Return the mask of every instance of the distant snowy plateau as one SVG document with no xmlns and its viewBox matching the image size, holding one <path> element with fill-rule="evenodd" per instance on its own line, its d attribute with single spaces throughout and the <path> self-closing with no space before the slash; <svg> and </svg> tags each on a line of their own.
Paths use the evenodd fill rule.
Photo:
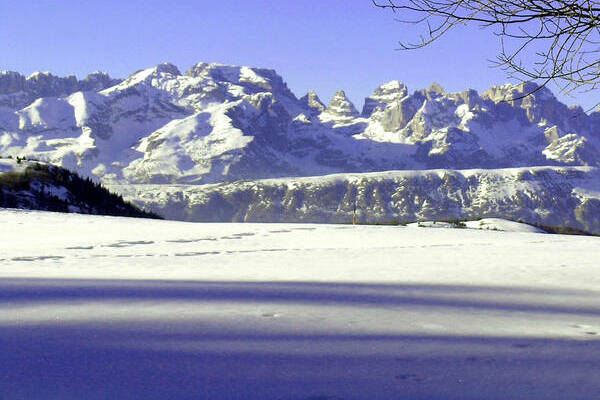
<svg viewBox="0 0 600 400">
<path fill-rule="evenodd" d="M 60 78 L 45 72 L 26 77 L 14 72 L 0 72 L 0 156 L 24 156 L 47 161 L 95 178 L 133 202 L 170 218 L 194 221 L 350 222 L 355 204 L 360 222 L 414 221 L 427 219 L 501 217 L 547 225 L 563 225 L 600 233 L 600 112 L 589 113 L 560 103 L 548 89 L 529 84 L 495 86 L 481 94 L 471 90 L 448 94 L 438 85 L 411 93 L 398 80 L 383 84 L 366 100 L 360 113 L 340 90 L 326 107 L 313 91 L 298 99 L 274 70 L 200 63 L 183 74 L 173 65 L 165 63 L 136 73 L 121 81 L 97 72 L 80 81 L 73 77 Z"/>
</svg>

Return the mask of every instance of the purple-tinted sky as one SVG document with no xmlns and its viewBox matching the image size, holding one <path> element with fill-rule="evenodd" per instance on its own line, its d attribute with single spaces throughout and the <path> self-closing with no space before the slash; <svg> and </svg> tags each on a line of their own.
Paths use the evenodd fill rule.
<svg viewBox="0 0 600 400">
<path fill-rule="evenodd" d="M 402 81 L 412 90 L 426 87 L 436 80 L 449 92 L 472 88 L 480 90 L 509 80 L 501 70 L 490 68 L 489 60 L 495 57 L 499 44 L 491 32 L 472 27 L 461 27 L 429 47 L 414 52 L 396 51 L 398 39 L 415 38 L 414 27 L 396 22 L 394 13 L 374 7 L 370 0 L 176 0 L 171 2 L 159 0 L 0 0 L 0 70 L 13 70 L 26 74 L 41 70 L 59 75 L 74 74 L 81 78 L 93 71 L 103 70 L 116 77 L 124 77 L 137 70 L 166 61 L 174 63 L 183 71 L 200 61 L 274 68 L 280 73 L 297 96 L 301 96 L 309 89 L 315 89 L 323 101 L 328 101 L 336 90 L 343 88 L 360 109 L 364 97 L 368 95 L 381 83 L 394 79 Z M 593 92 L 571 98 L 559 97 L 563 102 L 591 107 L 597 102 L 598 92 Z"/>
</svg>

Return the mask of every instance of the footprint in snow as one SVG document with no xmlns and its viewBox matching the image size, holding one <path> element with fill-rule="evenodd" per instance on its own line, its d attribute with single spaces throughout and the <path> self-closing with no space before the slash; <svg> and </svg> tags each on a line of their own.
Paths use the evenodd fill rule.
<svg viewBox="0 0 600 400">
<path fill-rule="evenodd" d="M 21 257 L 15 257 L 10 260 L 15 261 L 29 261 L 29 262 L 33 261 L 54 260 L 62 259 L 65 257 L 61 256 L 39 256 L 35 257 L 23 256 Z"/>
<path fill-rule="evenodd" d="M 128 247 L 136 245 L 145 245 L 152 244 L 155 242 L 153 241 L 146 241 L 140 240 L 142 241 L 121 241 L 103 246 L 106 247 L 113 247 L 117 248 Z"/>
<path fill-rule="evenodd" d="M 466 361 L 471 362 L 476 362 L 493 363 L 496 361 L 493 357 L 485 356 L 479 357 L 481 356 L 470 356 L 466 358 Z"/>
<path fill-rule="evenodd" d="M 575 325 L 570 325 L 570 327 L 582 330 L 584 334 L 594 336 L 598 335 L 598 332 L 594 330 L 593 331 L 593 327 L 589 325 L 579 324 L 573 324 Z"/>
<path fill-rule="evenodd" d="M 180 239 L 166 240 L 166 242 L 171 243 L 191 243 L 203 241 L 215 241 L 218 239 L 216 238 L 200 238 L 196 239 Z"/>
<path fill-rule="evenodd" d="M 578 329 L 588 329 L 592 328 L 592 326 L 583 324 L 572 324 L 574 325 L 570 325 L 570 327 Z"/>
<path fill-rule="evenodd" d="M 401 374 L 396 376 L 395 378 L 399 380 L 405 381 L 418 382 L 416 383 L 422 382 L 426 379 L 425 378 L 412 373 L 409 373 L 405 374 Z"/>
<path fill-rule="evenodd" d="M 251 253 L 270 252 L 284 252 L 289 250 L 287 249 L 257 249 L 255 250 L 229 250 L 224 252 L 227 254 L 247 253 Z"/>
<path fill-rule="evenodd" d="M 205 252 L 193 252 L 177 253 L 173 254 L 178 257 L 182 257 L 197 256 L 215 254 L 220 254 L 220 252 L 216 251 L 209 251 Z"/>
</svg>

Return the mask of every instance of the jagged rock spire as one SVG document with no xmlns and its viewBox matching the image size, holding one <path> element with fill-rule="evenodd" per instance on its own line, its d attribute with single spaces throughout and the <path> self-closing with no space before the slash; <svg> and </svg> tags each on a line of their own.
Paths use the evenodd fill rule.
<svg viewBox="0 0 600 400">
<path fill-rule="evenodd" d="M 385 108 L 386 105 L 402 99 L 408 95 L 408 89 L 404 84 L 396 80 L 381 85 L 377 88 L 376 88 L 371 96 L 365 98 L 365 102 L 363 107 L 362 114 L 365 117 L 369 117 L 376 107 L 380 107 Z"/>
<path fill-rule="evenodd" d="M 300 98 L 300 102 L 305 106 L 309 108 L 314 112 L 318 113 L 323 112 L 326 108 L 314 90 L 311 89 L 306 95 Z"/>
<path fill-rule="evenodd" d="M 352 103 L 347 97 L 343 90 L 340 90 L 335 93 L 333 98 L 328 105 L 326 111 L 328 113 L 337 116 L 354 116 L 358 114 L 358 112 L 355 107 Z"/>
</svg>

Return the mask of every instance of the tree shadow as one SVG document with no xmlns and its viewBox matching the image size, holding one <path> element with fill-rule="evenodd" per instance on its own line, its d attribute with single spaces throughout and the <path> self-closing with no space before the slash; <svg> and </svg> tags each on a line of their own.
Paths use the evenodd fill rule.
<svg viewBox="0 0 600 400">
<path fill-rule="evenodd" d="M 428 307 L 461 308 L 523 312 L 573 314 L 595 316 L 600 316 L 600 302 L 596 301 L 593 306 L 583 303 L 577 306 L 567 305 L 565 299 L 576 298 L 592 300 L 600 298 L 600 291 L 552 288 L 514 287 L 458 285 L 406 284 L 376 284 L 325 282 L 285 282 L 178 281 L 140 280 L 31 279 L 2 279 L 0 301 L 5 303 L 62 301 L 127 300 L 193 300 L 207 302 L 273 302 L 307 304 L 363 305 L 409 307 Z M 549 298 L 559 299 L 559 302 L 548 303 Z"/>
<path fill-rule="evenodd" d="M 0 283 L 0 315 L 13 315 L 12 319 L 0 318 L 0 398 L 173 399 L 413 399 L 526 398 L 531 399 L 566 398 L 593 398 L 600 390 L 600 341 L 592 337 L 530 337 L 515 335 L 462 335 L 451 333 L 424 334 L 369 331 L 304 329 L 300 315 L 295 325 L 256 325 L 240 319 L 223 325 L 203 317 L 201 312 L 188 319 L 137 319 L 137 315 L 127 314 L 115 319 L 62 320 L 60 313 L 44 321 L 29 320 L 26 313 L 10 312 L 25 307 L 39 308 L 48 305 L 77 307 L 91 302 L 108 308 L 128 303 L 145 307 L 152 303 L 190 304 L 194 307 L 238 304 L 260 306 L 266 304 L 303 305 L 315 310 L 322 306 L 351 310 L 365 307 L 373 312 L 390 308 L 420 312 L 430 307 L 463 313 L 480 312 L 525 313 L 550 317 L 561 313 L 573 320 L 597 317 L 599 312 L 597 291 L 454 285 L 396 284 L 356 284 L 325 282 L 235 282 L 3 279 Z M 569 305 L 556 304 L 561 297 Z M 263 321 L 275 315 L 263 314 Z"/>
</svg>

